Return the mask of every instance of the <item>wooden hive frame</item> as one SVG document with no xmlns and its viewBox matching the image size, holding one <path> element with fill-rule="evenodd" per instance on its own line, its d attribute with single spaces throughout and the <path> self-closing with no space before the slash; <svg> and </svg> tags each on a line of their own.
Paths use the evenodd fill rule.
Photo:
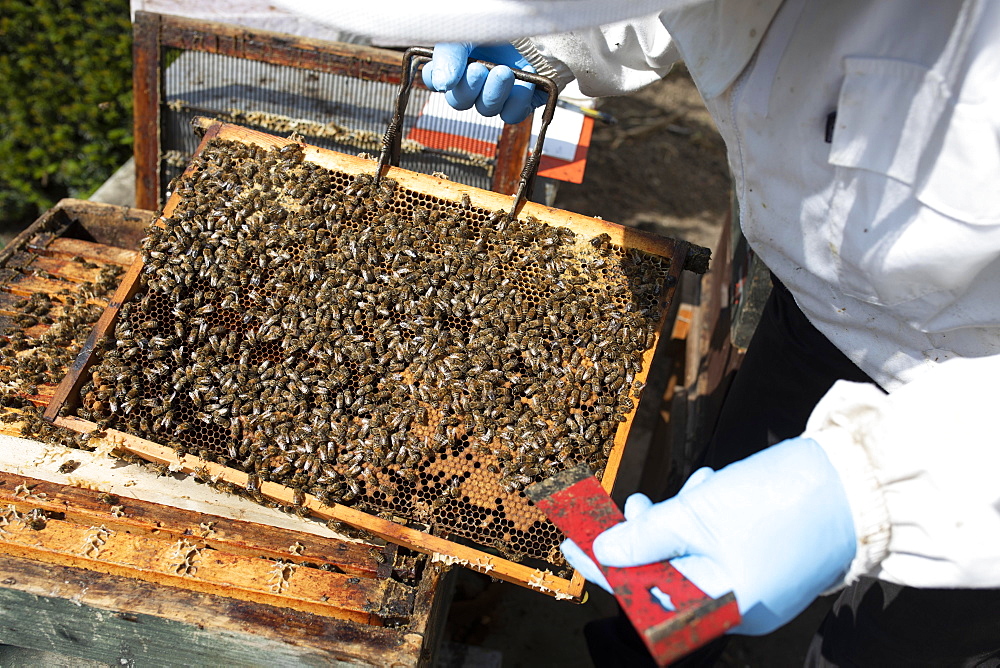
<svg viewBox="0 0 1000 668">
<path fill-rule="evenodd" d="M 429 665 L 447 607 L 447 568 L 414 554 L 403 554 L 395 544 L 373 545 L 283 520 L 285 527 L 244 519 L 193 510 L 190 488 L 168 502 L 163 489 L 146 492 L 133 484 L 140 473 L 155 481 L 152 472 L 108 468 L 111 440 L 91 439 L 98 452 L 81 451 L 51 442 L 3 441 L 0 471 L 0 622 L 7 631 L 5 642 L 108 662 L 127 650 L 136 660 L 225 662 L 235 660 L 258 666 L 265 661 L 349 665 Z M 0 320 L 5 332 L 23 334 L 28 345 L 20 354 L 39 354 L 39 340 L 51 326 L 72 327 L 59 303 L 68 296 L 97 303 L 86 287 L 103 266 L 129 267 L 154 212 L 64 199 L 0 251 Z M 18 380 L 4 387 L 0 437 L 37 438 L 28 409 L 9 408 L 12 398 L 45 408 L 56 388 L 41 382 L 26 390 Z M 52 324 L 18 325 L 19 303 L 36 294 L 52 299 Z M 198 490 L 195 480 L 169 480 Z"/>
<path fill-rule="evenodd" d="M 162 203 L 161 194 L 165 185 L 161 165 L 161 138 L 163 130 L 165 51 L 171 48 L 222 55 L 246 60 L 352 77 L 367 81 L 398 84 L 401 76 L 400 54 L 392 50 L 354 44 L 322 41 L 262 30 L 252 30 L 233 25 L 139 11 L 134 15 L 133 68 L 134 110 L 134 154 L 136 166 L 136 206 L 156 210 Z M 495 165 L 490 188 L 496 192 L 512 194 L 517 186 L 531 134 L 531 119 L 516 125 L 505 125 L 497 143 Z"/>
<path fill-rule="evenodd" d="M 302 505 L 315 515 L 360 527 L 378 536 L 450 563 L 458 563 L 480 572 L 561 598 L 580 599 L 585 579 L 577 572 L 571 579 L 559 577 L 549 571 L 508 560 L 475 548 L 342 505 L 328 505 L 311 495 L 306 495 Z M 601 220 L 527 202 L 518 213 L 519 217 L 532 216 L 551 225 L 567 227 L 586 239 L 607 233 L 612 244 L 672 259 L 660 301 L 664 304 L 655 334 L 658 340 L 664 326 L 673 316 L 675 287 L 688 256 L 689 246 L 686 242 L 661 237 Z M 95 430 L 96 424 L 72 414 L 80 402 L 79 391 L 89 376 L 88 371 L 97 358 L 97 343 L 113 332 L 120 308 L 138 293 L 143 264 L 139 257 L 130 268 L 107 310 L 102 316 L 73 367 L 64 379 L 46 413 L 46 418 L 83 434 Z M 120 448 L 144 458 L 189 473 L 199 470 L 234 485 L 246 487 L 249 475 L 241 471 L 203 460 L 189 454 L 180 456 L 171 448 L 115 430 L 108 430 L 108 435 Z M 472 205 L 495 211 L 509 209 L 512 198 L 390 166 L 384 176 L 394 180 L 403 188 L 447 200 L 458 201 L 467 195 Z M 205 133 L 199 151 L 214 138 L 254 144 L 266 148 L 279 147 L 295 142 L 232 125 L 204 120 L 200 124 Z M 305 160 L 329 169 L 352 174 L 374 174 L 375 162 L 305 145 Z M 615 433 L 614 444 L 606 463 L 603 484 L 609 492 L 612 488 L 637 406 L 633 406 Z M 297 497 L 293 490 L 273 482 L 261 482 L 260 493 L 280 503 L 292 504 Z M 644 352 L 641 370 L 634 379 L 644 382 L 657 348 L 655 343 Z M 175 192 L 163 209 L 163 218 L 169 218 L 179 200 Z"/>
</svg>

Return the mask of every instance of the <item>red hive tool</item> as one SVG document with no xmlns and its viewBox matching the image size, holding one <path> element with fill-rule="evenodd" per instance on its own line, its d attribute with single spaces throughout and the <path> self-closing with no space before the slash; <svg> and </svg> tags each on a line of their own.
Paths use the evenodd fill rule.
<svg viewBox="0 0 1000 668">
<path fill-rule="evenodd" d="M 734 594 L 728 593 L 716 600 L 708 596 L 687 579 L 667 561 L 623 569 L 600 566 L 621 606 L 658 664 L 663 666 L 704 645 L 741 622 Z M 593 540 L 604 531 L 626 519 L 584 463 L 528 487 L 525 492 L 541 511 L 594 561 Z M 667 610 L 661 603 L 663 593 L 668 596 L 675 610 Z M 661 598 L 653 592 L 657 588 Z"/>
</svg>

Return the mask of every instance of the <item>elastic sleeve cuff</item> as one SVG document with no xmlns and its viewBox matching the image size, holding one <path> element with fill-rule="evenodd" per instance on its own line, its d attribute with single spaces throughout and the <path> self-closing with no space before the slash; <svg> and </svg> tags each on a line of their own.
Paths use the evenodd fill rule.
<svg viewBox="0 0 1000 668">
<path fill-rule="evenodd" d="M 864 442 L 864 428 L 859 428 L 858 410 L 861 406 L 837 406 L 839 397 L 829 395 L 815 408 L 803 437 L 811 438 L 821 446 L 839 475 L 851 508 L 857 542 L 856 553 L 842 581 L 834 590 L 853 582 L 863 575 L 871 574 L 888 555 L 891 535 L 890 515 L 883 490 L 883 486 L 876 473 L 877 469 Z M 870 405 L 861 410 L 865 412 L 874 410 Z"/>
<path fill-rule="evenodd" d="M 550 78 L 555 82 L 559 91 L 576 78 L 567 66 L 560 61 L 546 57 L 530 38 L 522 38 L 510 42 L 534 68 L 536 73 Z"/>
</svg>

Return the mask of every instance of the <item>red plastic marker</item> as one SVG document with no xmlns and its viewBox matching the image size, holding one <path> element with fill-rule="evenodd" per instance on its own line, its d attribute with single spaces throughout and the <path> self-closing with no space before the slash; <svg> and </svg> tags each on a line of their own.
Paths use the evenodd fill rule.
<svg viewBox="0 0 1000 668">
<path fill-rule="evenodd" d="M 667 561 L 627 568 L 600 567 L 622 608 L 643 639 L 654 660 L 663 666 L 706 644 L 740 623 L 741 619 L 734 595 L 730 592 L 715 600 L 708 596 L 688 580 Z M 603 531 L 626 520 L 585 463 L 525 488 L 526 494 L 547 517 L 597 563 L 593 553 L 593 541 Z M 661 602 L 667 594 L 674 610 L 667 610 Z"/>
</svg>

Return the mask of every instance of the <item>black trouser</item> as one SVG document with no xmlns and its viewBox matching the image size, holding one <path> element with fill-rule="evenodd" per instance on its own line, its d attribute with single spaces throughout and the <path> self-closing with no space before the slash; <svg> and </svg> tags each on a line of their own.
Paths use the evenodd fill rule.
<svg viewBox="0 0 1000 668">
<path fill-rule="evenodd" d="M 843 591 L 812 642 L 805 664 L 819 666 L 1000 666 L 1000 590 L 962 590 L 916 589 L 865 578 Z M 814 406 L 836 380 L 872 381 L 808 322 L 787 290 L 777 280 L 744 359 L 721 409 L 719 420 L 703 463 L 717 469 L 788 438 L 800 435 Z M 588 640 L 597 666 L 643 665 L 620 649 L 616 659 L 599 647 L 613 633 L 628 636 L 620 621 L 604 624 L 600 638 L 590 629 Z M 705 651 L 702 663 L 711 663 L 719 652 Z M 637 636 L 626 642 L 634 646 Z M 944 443 L 941 456 L 948 456 Z"/>
</svg>

